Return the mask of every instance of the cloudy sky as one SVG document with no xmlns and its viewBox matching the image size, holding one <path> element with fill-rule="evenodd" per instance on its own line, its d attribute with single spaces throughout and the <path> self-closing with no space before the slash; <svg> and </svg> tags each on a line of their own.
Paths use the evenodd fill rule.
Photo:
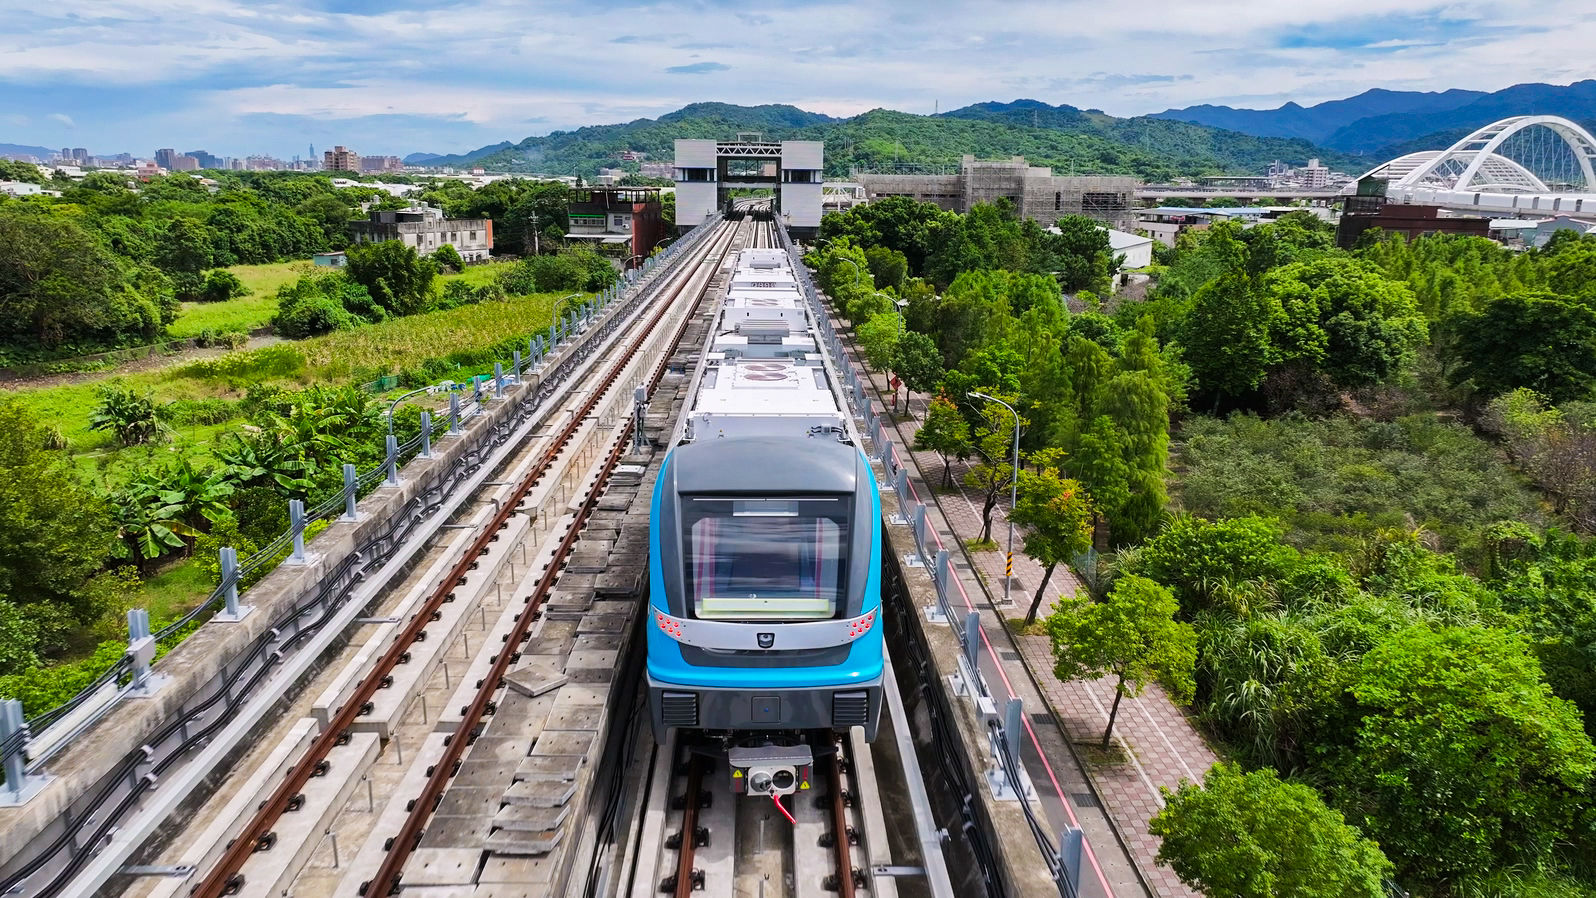
<svg viewBox="0 0 1596 898">
<path fill-rule="evenodd" d="M 364 154 L 455 152 L 553 130 L 650 117 L 698 100 L 790 104 L 835 116 L 881 107 L 924 113 L 980 101 L 1026 97 L 1131 115 L 1205 102 L 1257 107 L 1340 98 L 1368 89 L 1496 89 L 1527 80 L 1563 83 L 1596 76 L 1596 2 L 1585 0 L 1057 0 L 1042 2 L 907 0 L 749 2 L 561 3 L 472 0 L 310 0 L 292 4 L 235 0 L 0 0 L 0 141 L 150 155 L 156 147 L 202 148 L 224 156 L 266 151 L 285 156 L 342 142 Z"/>
</svg>

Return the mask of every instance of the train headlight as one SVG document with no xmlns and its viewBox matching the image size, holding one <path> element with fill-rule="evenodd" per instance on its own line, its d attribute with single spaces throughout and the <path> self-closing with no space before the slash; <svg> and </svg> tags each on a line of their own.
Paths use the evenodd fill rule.
<svg viewBox="0 0 1596 898">
<path fill-rule="evenodd" d="M 850 622 L 848 634 L 850 640 L 856 639 L 868 632 L 873 627 L 876 615 L 876 611 L 872 611 L 862 616 L 854 619 Z"/>
<path fill-rule="evenodd" d="M 656 611 L 656 623 L 660 630 L 677 641 L 682 641 L 682 627 L 680 621 L 660 611 Z"/>
</svg>

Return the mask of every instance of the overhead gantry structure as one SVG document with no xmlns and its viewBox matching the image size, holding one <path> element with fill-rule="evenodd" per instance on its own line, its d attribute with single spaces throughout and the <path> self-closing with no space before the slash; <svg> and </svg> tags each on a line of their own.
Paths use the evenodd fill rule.
<svg viewBox="0 0 1596 898">
<path fill-rule="evenodd" d="M 1596 138 L 1575 122 L 1549 114 L 1508 117 L 1478 129 L 1446 149 L 1410 153 L 1376 167 L 1358 179 L 1377 178 L 1387 180 L 1387 202 L 1441 206 L 1449 209 L 1500 215 L 1543 215 L 1596 213 Z M 1358 192 L 1356 181 L 1342 192 L 1349 195 Z"/>
</svg>

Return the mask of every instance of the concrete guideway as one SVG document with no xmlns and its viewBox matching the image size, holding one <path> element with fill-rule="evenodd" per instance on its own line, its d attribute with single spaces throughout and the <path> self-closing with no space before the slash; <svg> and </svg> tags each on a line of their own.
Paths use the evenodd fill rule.
<svg viewBox="0 0 1596 898">
<path fill-rule="evenodd" d="M 70 849 L 81 866 L 70 883 L 58 877 L 27 890 L 29 894 L 90 893 L 116 872 L 150 835 L 159 833 L 195 789 L 211 789 L 247 736 L 271 720 L 286 698 L 317 668 L 317 661 L 392 578 L 399 576 L 460 505 L 479 491 L 491 473 L 522 452 L 563 398 L 560 376 L 578 385 L 598 362 L 611 329 L 629 330 L 647 301 L 632 301 L 653 294 L 670 265 L 656 265 L 633 285 L 626 302 L 610 304 L 577 338 L 559 347 L 537 371 L 511 383 L 487 415 L 474 416 L 462 437 L 440 437 L 432 458 L 419 458 L 404 468 L 398 487 L 384 487 L 362 502 L 358 522 L 334 525 L 313 547 L 322 550 L 309 566 L 281 568 L 246 595 L 257 611 L 239 623 L 212 623 L 184 643 L 158 669 L 173 681 L 150 701 L 124 703 L 50 765 L 53 791 L 23 808 L 0 810 L 0 838 L 9 848 L 0 864 L 18 863 L 28 839 L 55 838 L 51 826 L 75 834 Z M 216 697 L 205 721 L 186 721 L 180 735 L 176 720 L 192 702 L 203 700 L 215 671 L 237 668 L 241 642 L 259 637 L 275 639 L 276 647 L 250 690 Z M 334 574 L 351 583 L 354 593 L 328 607 L 320 623 L 280 622 L 282 610 L 300 608 L 301 594 Z M 96 795 L 94 781 L 127 765 L 121 758 L 129 739 L 135 750 L 142 738 L 154 745 L 133 753 L 134 772 L 154 771 L 139 780 L 121 776 L 123 797 Z M 377 539 L 407 547 L 389 556 L 384 549 L 374 559 L 349 554 L 364 534 L 401 518 L 403 527 Z M 93 796 L 92 818 L 80 822 L 59 807 Z M 103 844 L 85 837 L 90 822 L 110 836 Z M 429 515 L 424 507 L 426 494 L 439 503 Z M 53 876 L 58 867 L 39 868 L 37 876 Z M 142 736 L 165 725 L 167 735 Z M 194 733 L 203 734 L 204 746 L 192 742 Z"/>
</svg>

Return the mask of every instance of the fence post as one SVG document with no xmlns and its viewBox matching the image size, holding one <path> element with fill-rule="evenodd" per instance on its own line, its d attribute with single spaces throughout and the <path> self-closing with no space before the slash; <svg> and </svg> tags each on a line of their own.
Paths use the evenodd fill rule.
<svg viewBox="0 0 1596 898">
<path fill-rule="evenodd" d="M 517 382 L 521 381 L 522 361 L 522 352 L 517 348 L 512 355 L 513 362 L 512 367 L 512 377 Z"/>
<path fill-rule="evenodd" d="M 397 437 L 390 433 L 386 439 L 386 458 L 385 462 L 386 480 L 386 486 L 398 486 L 400 482 L 398 475 L 398 466 L 397 462 L 398 450 Z"/>
<path fill-rule="evenodd" d="M 548 344 L 551 350 L 558 345 L 558 321 L 551 321 L 549 335 Z"/>
<path fill-rule="evenodd" d="M 351 522 L 359 519 L 357 508 L 358 496 L 358 481 L 355 464 L 347 463 L 343 465 L 345 510 L 341 520 Z"/>
<path fill-rule="evenodd" d="M 21 702 L 17 700 L 0 700 L 0 748 L 4 749 L 3 766 L 6 780 L 4 790 L 0 795 L 0 806 L 19 806 L 25 803 L 45 785 L 49 778 L 42 776 L 29 777 L 26 773 L 25 766 L 26 762 L 25 751 L 30 738 L 25 722 Z"/>
<path fill-rule="evenodd" d="M 449 399 L 449 422 L 448 433 L 452 435 L 456 435 L 460 433 L 460 399 L 458 393 L 451 391 Z"/>
<path fill-rule="evenodd" d="M 928 525 L 928 510 L 925 503 L 915 503 L 912 520 L 913 530 L 915 537 L 916 548 L 923 554 L 929 530 Z"/>
<path fill-rule="evenodd" d="M 1083 830 L 1069 825 L 1059 835 L 1059 875 L 1066 896 L 1073 898 L 1079 894 L 1079 886 L 1084 838 Z"/>
<path fill-rule="evenodd" d="M 289 499 L 289 505 L 290 525 L 293 536 L 293 549 L 288 564 L 303 565 L 307 560 L 305 553 L 304 541 L 305 517 L 303 500 L 298 499 Z"/>
<path fill-rule="evenodd" d="M 908 500 L 909 496 L 908 485 L 908 474 L 906 466 L 900 465 L 897 469 L 894 478 L 894 490 L 898 497 L 901 505 Z"/>
<path fill-rule="evenodd" d="M 433 423 L 430 411 L 421 412 L 421 429 L 422 447 L 419 457 L 428 459 L 432 458 L 431 444 Z"/>
<path fill-rule="evenodd" d="M 252 608 L 240 604 L 238 587 L 239 567 L 236 549 L 232 547 L 222 547 L 219 551 L 222 581 L 224 589 L 224 609 L 213 618 L 223 622 L 238 622 L 249 614 Z M 148 628 L 147 611 L 144 627 Z"/>
<path fill-rule="evenodd" d="M 494 388 L 495 396 L 502 397 L 504 389 L 504 382 L 503 367 L 501 362 L 495 361 L 493 370 Z"/>
<path fill-rule="evenodd" d="M 980 662 L 981 653 L 980 644 L 980 632 L 981 626 L 979 613 L 973 610 L 968 612 L 965 619 L 964 636 L 964 649 L 972 680 L 970 686 L 972 695 L 983 691 L 979 685 L 981 683 Z"/>
</svg>

